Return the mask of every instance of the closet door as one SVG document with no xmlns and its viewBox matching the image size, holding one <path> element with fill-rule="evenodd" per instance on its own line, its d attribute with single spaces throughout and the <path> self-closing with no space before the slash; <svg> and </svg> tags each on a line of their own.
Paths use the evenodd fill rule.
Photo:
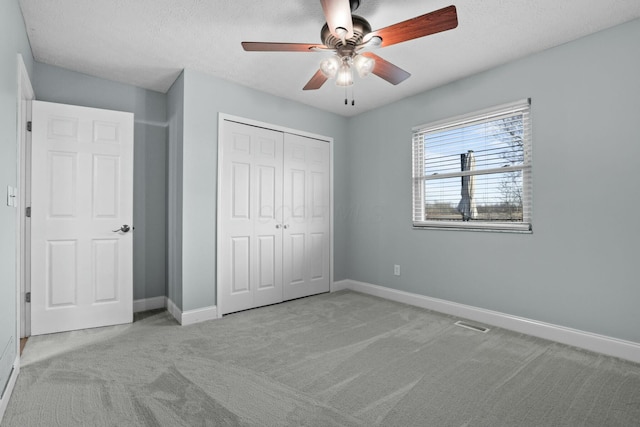
<svg viewBox="0 0 640 427">
<path fill-rule="evenodd" d="M 330 146 L 328 142 L 285 133 L 284 138 L 284 191 L 283 230 L 284 234 L 283 251 L 284 301 L 330 291 Z"/>
<path fill-rule="evenodd" d="M 275 303 L 282 301 L 282 225 L 281 221 L 282 207 L 282 181 L 283 133 L 233 122 L 225 121 L 223 130 L 221 157 L 219 161 L 221 183 L 219 187 L 218 267 L 220 271 L 218 284 L 220 292 L 222 314 Z"/>
</svg>

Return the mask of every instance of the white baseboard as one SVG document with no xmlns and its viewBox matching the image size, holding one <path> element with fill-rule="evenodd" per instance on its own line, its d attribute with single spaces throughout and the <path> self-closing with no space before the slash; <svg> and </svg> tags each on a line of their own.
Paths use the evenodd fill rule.
<svg viewBox="0 0 640 427">
<path fill-rule="evenodd" d="M 197 323 L 209 320 L 218 319 L 217 308 L 216 306 L 212 306 L 194 310 L 189 310 L 182 313 L 182 319 L 181 323 L 183 326 Z"/>
<path fill-rule="evenodd" d="M 164 296 L 154 297 L 150 298 L 134 300 L 133 303 L 133 311 L 134 313 L 147 311 L 150 310 L 164 308 L 167 306 L 167 298 Z"/>
<path fill-rule="evenodd" d="M 13 369 L 11 375 L 8 380 L 5 389 L 0 391 L 2 394 L 0 398 L 0 425 L 6 410 L 18 376 L 20 369 L 20 362 L 19 355 L 17 355 L 13 365 Z"/>
<path fill-rule="evenodd" d="M 181 325 L 185 326 L 209 320 L 218 319 L 217 307 L 213 306 L 182 312 L 169 298 L 167 301 L 167 308 L 169 312 Z"/>
<path fill-rule="evenodd" d="M 177 306 L 171 299 L 167 298 L 167 309 L 170 314 L 178 321 L 178 323 L 182 324 L 182 312 Z"/>
<path fill-rule="evenodd" d="M 348 289 L 347 285 L 352 282 L 350 280 L 346 279 L 332 282 L 331 291 L 329 292 L 335 292 L 343 290 Z"/>
<path fill-rule="evenodd" d="M 640 343 L 628 341 L 525 318 L 439 299 L 362 282 L 347 280 L 334 282 L 333 291 L 347 289 L 451 315 L 541 338 L 628 360 L 633 362 L 640 363 Z"/>
</svg>

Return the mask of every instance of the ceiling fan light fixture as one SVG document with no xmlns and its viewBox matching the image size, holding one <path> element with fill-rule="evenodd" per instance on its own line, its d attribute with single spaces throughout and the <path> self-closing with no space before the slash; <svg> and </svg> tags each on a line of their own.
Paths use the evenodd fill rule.
<svg viewBox="0 0 640 427">
<path fill-rule="evenodd" d="M 330 79 L 336 77 L 341 64 L 340 58 L 336 54 L 323 60 L 320 64 L 320 69 L 324 76 Z"/>
<path fill-rule="evenodd" d="M 360 77 L 363 78 L 369 75 L 373 70 L 375 66 L 375 60 L 360 54 L 359 54 L 354 57 L 353 62 L 354 66 L 356 69 Z"/>
<path fill-rule="evenodd" d="M 353 72 L 348 60 L 343 60 L 336 77 L 336 85 L 345 87 L 353 85 L 354 81 L 353 80 Z"/>
</svg>

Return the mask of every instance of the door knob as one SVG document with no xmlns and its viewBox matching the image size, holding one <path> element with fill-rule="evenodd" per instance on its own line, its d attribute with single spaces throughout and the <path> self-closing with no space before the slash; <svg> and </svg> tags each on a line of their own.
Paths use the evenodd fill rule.
<svg viewBox="0 0 640 427">
<path fill-rule="evenodd" d="M 281 227 L 281 225 L 280 224 L 276 224 L 275 227 L 276 229 L 280 229 Z"/>
<path fill-rule="evenodd" d="M 130 226 L 126 224 L 124 224 L 118 229 L 112 231 L 115 232 L 121 232 L 126 233 L 130 231 Z"/>
</svg>

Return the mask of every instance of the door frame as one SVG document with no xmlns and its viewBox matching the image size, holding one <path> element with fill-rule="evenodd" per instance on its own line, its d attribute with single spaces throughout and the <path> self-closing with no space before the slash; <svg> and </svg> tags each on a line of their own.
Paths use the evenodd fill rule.
<svg viewBox="0 0 640 427">
<path fill-rule="evenodd" d="M 297 135 L 322 141 L 329 143 L 330 151 L 330 168 L 329 172 L 330 180 L 330 239 L 329 286 L 330 292 L 334 292 L 334 176 L 334 139 L 330 137 L 259 121 L 223 113 L 218 113 L 218 137 L 217 164 L 216 209 L 216 282 L 216 298 L 217 314 L 218 318 L 222 318 L 223 311 L 220 307 L 225 303 L 221 299 L 221 289 L 218 285 L 221 281 L 221 275 L 218 263 L 219 259 L 219 249 L 220 243 L 218 230 L 222 228 L 221 219 L 221 210 L 219 197 L 221 193 L 222 177 L 222 164 L 223 160 L 222 143 L 224 132 L 225 121 L 233 122 L 250 126 L 258 127 L 285 133 Z"/>
<path fill-rule="evenodd" d="M 29 243 L 28 234 L 30 230 L 25 213 L 25 208 L 30 196 L 30 174 L 29 170 L 30 158 L 30 149 L 31 134 L 27 130 L 27 124 L 31 119 L 31 103 L 36 97 L 22 55 L 18 53 L 17 58 L 17 161 L 18 168 L 17 177 L 17 187 L 19 191 L 17 220 L 16 253 L 17 260 L 16 267 L 17 302 L 17 338 L 30 337 L 30 310 L 25 298 L 26 292 L 30 292 L 30 282 L 28 273 L 29 249 Z M 20 347 L 20 339 L 17 339 L 18 355 Z"/>
</svg>

